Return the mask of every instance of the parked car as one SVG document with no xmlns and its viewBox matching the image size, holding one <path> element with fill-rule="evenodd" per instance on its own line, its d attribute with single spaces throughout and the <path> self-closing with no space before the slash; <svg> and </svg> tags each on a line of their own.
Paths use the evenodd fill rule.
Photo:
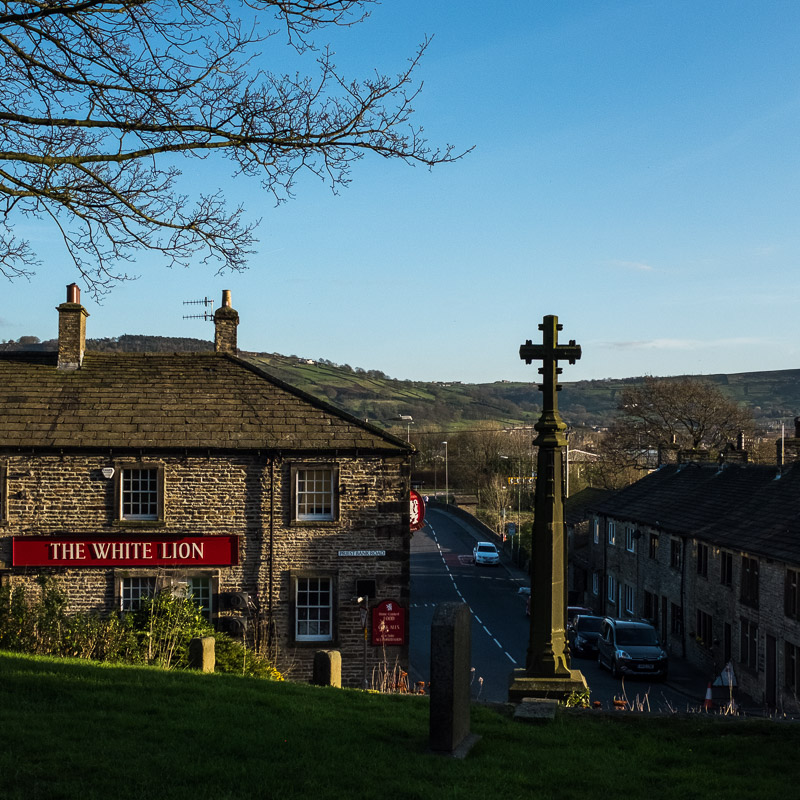
<svg viewBox="0 0 800 800">
<path fill-rule="evenodd" d="M 601 628 L 601 634 L 598 640 L 598 663 L 602 666 L 607 666 L 615 677 L 638 675 L 645 675 L 665 679 L 668 673 L 668 656 L 660 644 L 656 630 L 651 624 L 640 621 L 604 618 Z"/>
<path fill-rule="evenodd" d="M 568 627 L 568 637 L 571 653 L 577 656 L 594 656 L 598 650 L 598 643 L 604 617 L 585 614 L 578 614 Z"/>
<path fill-rule="evenodd" d="M 478 542 L 473 551 L 474 561 L 476 565 L 499 565 L 500 561 L 499 553 L 495 545 L 489 542 Z"/>
<path fill-rule="evenodd" d="M 577 616 L 582 615 L 593 615 L 594 613 L 592 609 L 584 606 L 568 606 L 567 613 L 567 624 L 568 626 L 572 624 Z"/>
</svg>

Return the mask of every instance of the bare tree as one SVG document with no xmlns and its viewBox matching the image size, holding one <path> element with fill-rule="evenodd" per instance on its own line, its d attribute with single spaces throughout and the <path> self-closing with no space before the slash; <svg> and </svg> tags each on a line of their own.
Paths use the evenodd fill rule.
<svg viewBox="0 0 800 800">
<path fill-rule="evenodd" d="M 619 408 L 620 415 L 612 425 L 600 448 L 604 456 L 604 468 L 613 467 L 613 472 L 622 474 L 627 470 L 654 466 L 658 451 L 666 448 L 703 449 L 715 454 L 727 444 L 736 440 L 740 432 L 752 436 L 753 426 L 752 413 L 729 399 L 713 384 L 706 381 L 688 378 L 674 379 L 660 379 L 646 378 L 643 384 L 627 387 L 621 393 Z"/>
<path fill-rule="evenodd" d="M 428 43 L 424 42 L 397 76 L 374 74 L 362 80 L 348 80 L 337 71 L 330 50 L 316 48 L 311 36 L 325 26 L 349 26 L 364 19 L 367 0 L 22 0 L 0 4 L 0 272 L 9 278 L 31 275 L 38 261 L 29 241 L 15 234 L 15 225 L 26 218 L 49 219 L 59 232 L 89 288 L 99 295 L 127 276 L 124 268 L 141 249 L 163 252 L 169 264 L 186 265 L 197 256 L 230 271 L 243 269 L 254 245 L 254 223 L 244 219 L 242 207 L 228 208 L 220 194 L 212 189 L 190 201 L 177 190 L 179 157 L 203 159 L 217 152 L 231 160 L 233 173 L 258 177 L 278 203 L 292 197 L 297 172 L 308 169 L 335 188 L 347 185 L 350 166 L 366 152 L 428 166 L 457 159 L 451 147 L 431 148 L 411 120 L 413 100 L 419 90 L 411 77 Z M 311 75 L 272 72 L 257 66 L 264 63 L 256 48 L 281 34 L 300 57 L 314 61 Z M 261 28 L 265 16 L 274 24 L 271 30 Z"/>
</svg>

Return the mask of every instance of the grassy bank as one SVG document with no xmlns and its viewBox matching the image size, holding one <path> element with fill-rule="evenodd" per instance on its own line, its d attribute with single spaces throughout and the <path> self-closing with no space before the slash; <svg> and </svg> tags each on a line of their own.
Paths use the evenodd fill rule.
<svg viewBox="0 0 800 800">
<path fill-rule="evenodd" d="M 118 667 L 0 653 L 0 797 L 11 798 L 197 798 L 356 798 L 581 798 L 606 795 L 656 798 L 742 798 L 795 795 L 798 773 L 796 754 L 800 745 L 800 725 L 715 718 L 644 717 L 625 712 L 613 717 L 569 713 L 543 726 L 527 726 L 487 708 L 474 707 L 471 730 L 483 737 L 465 761 L 427 754 L 428 700 L 424 697 L 383 696 L 221 675 L 167 672 L 151 668 Z"/>
</svg>

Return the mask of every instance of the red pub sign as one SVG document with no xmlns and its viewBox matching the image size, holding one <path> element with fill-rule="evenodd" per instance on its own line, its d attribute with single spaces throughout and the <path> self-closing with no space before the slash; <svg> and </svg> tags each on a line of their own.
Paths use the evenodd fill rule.
<svg viewBox="0 0 800 800">
<path fill-rule="evenodd" d="M 406 609 L 394 600 L 387 600 L 372 608 L 372 645 L 406 645 L 407 637 Z"/>
<path fill-rule="evenodd" d="M 229 566 L 238 564 L 238 536 L 120 538 L 116 537 L 73 538 L 32 536 L 28 537 L 12 537 L 12 565 L 41 567 L 54 566 L 74 567 L 147 566 L 178 566 L 199 565 Z"/>
</svg>

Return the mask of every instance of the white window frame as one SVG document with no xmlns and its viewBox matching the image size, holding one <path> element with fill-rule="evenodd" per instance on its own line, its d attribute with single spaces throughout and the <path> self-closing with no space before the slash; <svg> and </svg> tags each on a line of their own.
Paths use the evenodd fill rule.
<svg viewBox="0 0 800 800">
<path fill-rule="evenodd" d="M 155 575 L 141 575 L 137 576 L 121 577 L 119 586 L 120 608 L 121 611 L 138 611 L 141 607 L 143 601 L 154 596 L 157 590 L 157 579 Z"/>
<path fill-rule="evenodd" d="M 616 603 L 617 599 L 617 585 L 614 576 L 609 574 L 607 577 L 607 598 L 609 602 Z"/>
<path fill-rule="evenodd" d="M 294 637 L 297 642 L 333 641 L 334 636 L 334 582 L 332 577 L 304 576 L 297 576 L 294 581 Z M 327 593 L 327 603 L 322 602 Z"/>
<path fill-rule="evenodd" d="M 600 526 L 599 519 L 595 518 L 593 520 L 593 541 L 595 545 L 599 544 L 600 538 Z"/>
<path fill-rule="evenodd" d="M 610 520 L 607 523 L 607 541 L 609 545 L 615 545 L 616 539 L 615 522 Z"/>
<path fill-rule="evenodd" d="M 293 519 L 297 522 L 333 522 L 338 518 L 337 499 L 338 470 L 334 464 L 296 464 L 292 472 L 293 504 Z"/>
<path fill-rule="evenodd" d="M 636 550 L 635 528 L 631 526 L 626 526 L 626 551 L 635 554 Z"/>
<path fill-rule="evenodd" d="M 592 591 L 594 596 L 599 596 L 600 592 L 600 572 L 594 572 L 592 578 Z"/>
<path fill-rule="evenodd" d="M 206 575 L 197 575 L 187 578 L 186 596 L 199 607 L 202 615 L 207 621 L 211 621 L 212 617 L 213 609 L 214 579 L 210 576 Z"/>
<path fill-rule="evenodd" d="M 626 613 L 632 616 L 635 616 L 635 591 L 633 587 L 625 583 L 624 588 L 624 605 Z"/>
<path fill-rule="evenodd" d="M 118 517 L 120 521 L 145 522 L 159 521 L 163 519 L 163 490 L 164 474 L 162 465 L 150 464 L 126 464 L 119 467 L 118 500 Z"/>
</svg>

